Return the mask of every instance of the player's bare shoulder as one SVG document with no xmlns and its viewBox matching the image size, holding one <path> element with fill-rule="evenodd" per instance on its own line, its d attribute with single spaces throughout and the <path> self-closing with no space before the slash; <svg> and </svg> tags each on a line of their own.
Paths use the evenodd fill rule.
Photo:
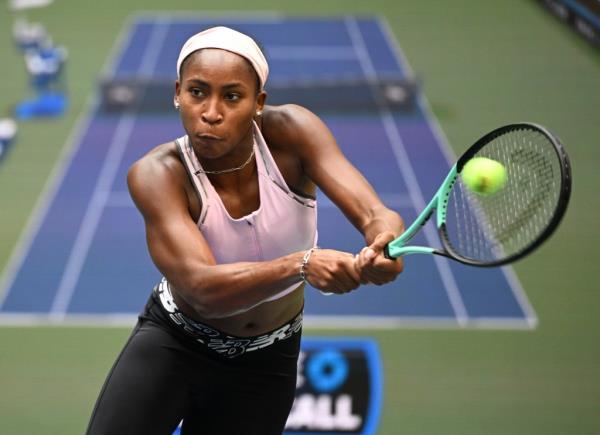
<svg viewBox="0 0 600 435">
<path fill-rule="evenodd" d="M 339 151 L 337 142 L 329 128 L 315 113 L 304 107 L 292 104 L 278 106 L 265 106 L 263 126 L 263 133 L 267 142 L 277 148 L 277 151 L 282 151 L 293 154 L 300 160 L 303 167 L 313 164 L 318 163 L 317 159 L 326 154 Z"/>
<path fill-rule="evenodd" d="M 153 180 L 157 180 L 157 182 L 172 181 L 176 181 L 181 175 L 185 175 L 185 169 L 180 160 L 174 143 L 170 142 L 158 146 L 152 149 L 133 164 L 128 171 L 128 181 L 131 187 L 138 187 L 137 184 L 149 185 L 153 184 Z"/>
<path fill-rule="evenodd" d="M 128 171 L 127 180 L 130 193 L 134 201 L 140 210 L 147 209 L 150 204 L 155 204 L 169 202 L 178 198 L 185 199 L 189 179 L 185 169 L 180 159 L 174 141 L 157 146 L 134 163 Z"/>
<path fill-rule="evenodd" d="M 298 146 L 302 143 L 304 137 L 310 134 L 311 130 L 321 123 L 320 119 L 312 112 L 306 108 L 295 104 L 286 104 L 278 106 L 265 106 L 262 117 L 261 124 L 261 128 L 266 140 L 270 147 L 279 150 L 289 150 Z"/>
</svg>

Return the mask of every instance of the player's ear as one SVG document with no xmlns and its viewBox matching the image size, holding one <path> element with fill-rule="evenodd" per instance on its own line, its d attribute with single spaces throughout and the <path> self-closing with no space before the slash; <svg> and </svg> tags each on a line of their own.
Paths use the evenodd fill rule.
<svg viewBox="0 0 600 435">
<path fill-rule="evenodd" d="M 173 98 L 173 102 L 175 109 L 177 109 L 178 110 L 180 106 L 179 99 L 180 92 L 181 88 L 181 85 L 179 80 L 176 80 L 175 85 L 175 94 Z"/>
<path fill-rule="evenodd" d="M 261 117 L 262 113 L 265 103 L 267 97 L 267 93 L 263 90 L 258 94 L 256 102 L 256 111 L 255 116 L 259 117 L 260 115 Z"/>
</svg>

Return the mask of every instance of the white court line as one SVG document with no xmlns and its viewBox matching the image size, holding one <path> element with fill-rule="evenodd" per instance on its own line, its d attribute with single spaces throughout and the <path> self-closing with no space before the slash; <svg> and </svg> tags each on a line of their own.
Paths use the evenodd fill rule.
<svg viewBox="0 0 600 435">
<path fill-rule="evenodd" d="M 135 208 L 135 205 L 128 191 L 113 191 L 110 192 L 106 202 L 105 207 L 124 208 L 130 207 L 131 208 Z"/>
<path fill-rule="evenodd" d="M 403 177 L 409 187 L 409 194 L 418 213 L 427 205 L 415 174 L 410 162 L 406 148 L 390 111 L 384 107 L 379 107 L 381 118 L 387 135 L 395 155 Z M 434 260 L 447 293 L 450 303 L 460 326 L 464 326 L 468 323 L 469 319 L 464 303 L 447 259 L 434 256 Z M 352 41 L 361 62 L 362 69 L 367 78 L 376 78 L 377 74 L 356 21 L 353 17 L 346 17 L 345 21 Z M 424 226 L 424 233 L 431 247 L 437 242 L 437 237 L 431 226 Z"/>
<path fill-rule="evenodd" d="M 113 76 L 117 68 L 117 64 L 124 56 L 125 51 L 130 45 L 134 32 L 130 32 L 132 19 L 128 18 L 126 22 L 120 31 L 100 71 L 103 76 Z"/>
<path fill-rule="evenodd" d="M 80 147 L 84 136 L 93 119 L 99 103 L 99 94 L 92 92 L 84 105 L 84 109 L 79 115 L 74 128 L 69 135 L 58 159 L 42 190 L 17 243 L 3 272 L 0 284 L 0 309 L 2 308 L 16 277 L 17 273 L 22 267 L 26 257 L 30 251 L 34 241 L 40 230 L 42 224 L 45 220 L 63 182 L 74 158 Z M 120 56 L 130 40 L 132 32 L 126 31 L 127 27 L 122 27 L 116 39 L 116 43 L 101 70 L 106 71 L 114 66 L 114 59 L 118 50 Z"/>
<path fill-rule="evenodd" d="M 416 329 L 512 329 L 520 329 L 527 330 L 531 328 L 523 318 L 493 318 L 495 317 L 473 319 L 466 327 L 458 323 L 456 317 L 399 316 L 337 315 L 305 315 L 303 327 L 307 329 L 328 329 L 361 330 L 366 329 L 375 330 Z M 60 319 L 48 313 L 0 313 L 0 326 L 41 327 L 123 327 L 130 328 L 134 326 L 138 319 L 138 314 L 113 312 L 104 314 L 68 314 Z"/>
<path fill-rule="evenodd" d="M 155 69 L 158 62 L 159 56 L 167 36 L 171 22 L 169 18 L 158 17 L 155 21 L 149 41 L 144 51 L 141 64 L 138 68 L 137 74 L 143 77 L 147 77 L 151 76 Z"/>
<path fill-rule="evenodd" d="M 265 48 L 268 59 L 293 60 L 358 60 L 353 47 L 331 46 L 275 46 L 271 45 Z"/>
<path fill-rule="evenodd" d="M 214 19 L 218 19 L 222 21 L 243 23 L 280 24 L 288 19 L 286 16 L 278 11 L 270 10 L 262 10 L 256 9 L 251 11 L 231 10 L 203 10 L 197 12 L 182 10 L 148 10 L 136 11 L 133 16 L 134 23 L 138 23 L 142 21 L 155 21 L 158 16 L 162 16 L 169 17 L 171 24 L 188 23 L 193 24 L 197 24 L 199 20 Z M 199 26 L 197 31 L 201 31 L 206 26 Z"/>
<path fill-rule="evenodd" d="M 60 319 L 64 319 L 75 288 L 88 255 L 91 245 L 117 173 L 135 122 L 135 114 L 123 114 L 120 119 L 110 145 L 109 150 L 98 178 L 90 201 L 76 238 L 74 246 L 71 252 L 51 308 L 51 316 Z M 138 70 L 139 74 L 150 76 L 156 66 L 158 56 L 166 38 L 169 26 L 165 20 L 157 20 L 144 52 L 143 61 Z"/>
<path fill-rule="evenodd" d="M 135 325 L 138 318 L 137 314 L 127 313 L 86 314 L 68 314 L 61 317 L 46 313 L 43 314 L 39 313 L 0 313 L 0 326 L 39 327 L 52 327 L 50 326 L 67 327 L 126 327 L 130 328 Z"/>
<path fill-rule="evenodd" d="M 526 320 L 530 328 L 535 328 L 538 323 L 538 317 L 512 267 L 504 265 L 501 269 L 507 280 L 518 304 L 525 315 Z M 454 154 L 447 138 L 443 132 L 437 120 L 434 116 L 428 101 L 422 93 L 418 93 L 417 101 L 428 122 L 431 127 L 439 147 L 446 159 L 450 168 L 456 160 L 456 156 Z M 415 75 L 412 70 L 386 19 L 382 17 L 377 17 L 378 22 L 383 30 L 384 36 L 388 44 L 392 49 L 397 61 L 408 74 Z"/>
<path fill-rule="evenodd" d="M 529 326 L 524 319 L 518 318 L 509 319 L 503 318 L 485 318 L 471 319 L 468 324 L 461 324 L 456 316 L 388 316 L 348 315 L 350 316 L 305 315 L 303 328 L 324 329 L 373 329 L 382 330 L 403 328 L 404 329 L 449 329 L 453 328 L 460 329 L 529 329 Z"/>
<path fill-rule="evenodd" d="M 87 257 L 111 188 L 135 123 L 135 115 L 125 114 L 120 119 L 118 124 L 100 174 L 97 180 L 96 185 L 80 227 L 73 247 L 71 251 L 50 311 L 57 319 L 63 319 L 66 312 Z"/>
</svg>

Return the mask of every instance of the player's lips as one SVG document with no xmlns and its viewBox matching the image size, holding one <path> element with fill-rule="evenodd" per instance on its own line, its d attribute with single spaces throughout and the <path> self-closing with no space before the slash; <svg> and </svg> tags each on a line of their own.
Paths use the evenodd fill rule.
<svg viewBox="0 0 600 435">
<path fill-rule="evenodd" d="M 216 141 L 223 140 L 223 138 L 219 136 L 213 134 L 207 133 L 200 133 L 202 134 L 197 134 L 196 137 L 203 140 Z"/>
</svg>

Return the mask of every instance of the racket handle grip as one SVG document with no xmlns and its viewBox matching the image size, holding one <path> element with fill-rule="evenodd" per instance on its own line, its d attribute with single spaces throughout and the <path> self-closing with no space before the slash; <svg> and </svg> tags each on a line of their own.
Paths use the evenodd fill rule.
<svg viewBox="0 0 600 435">
<path fill-rule="evenodd" d="M 422 246 L 401 246 L 403 247 L 392 246 L 390 253 L 390 243 L 384 247 L 383 255 L 384 253 L 385 258 L 394 260 L 398 258 L 406 255 L 419 254 L 429 254 L 446 255 L 445 253 L 434 248 Z"/>
</svg>

